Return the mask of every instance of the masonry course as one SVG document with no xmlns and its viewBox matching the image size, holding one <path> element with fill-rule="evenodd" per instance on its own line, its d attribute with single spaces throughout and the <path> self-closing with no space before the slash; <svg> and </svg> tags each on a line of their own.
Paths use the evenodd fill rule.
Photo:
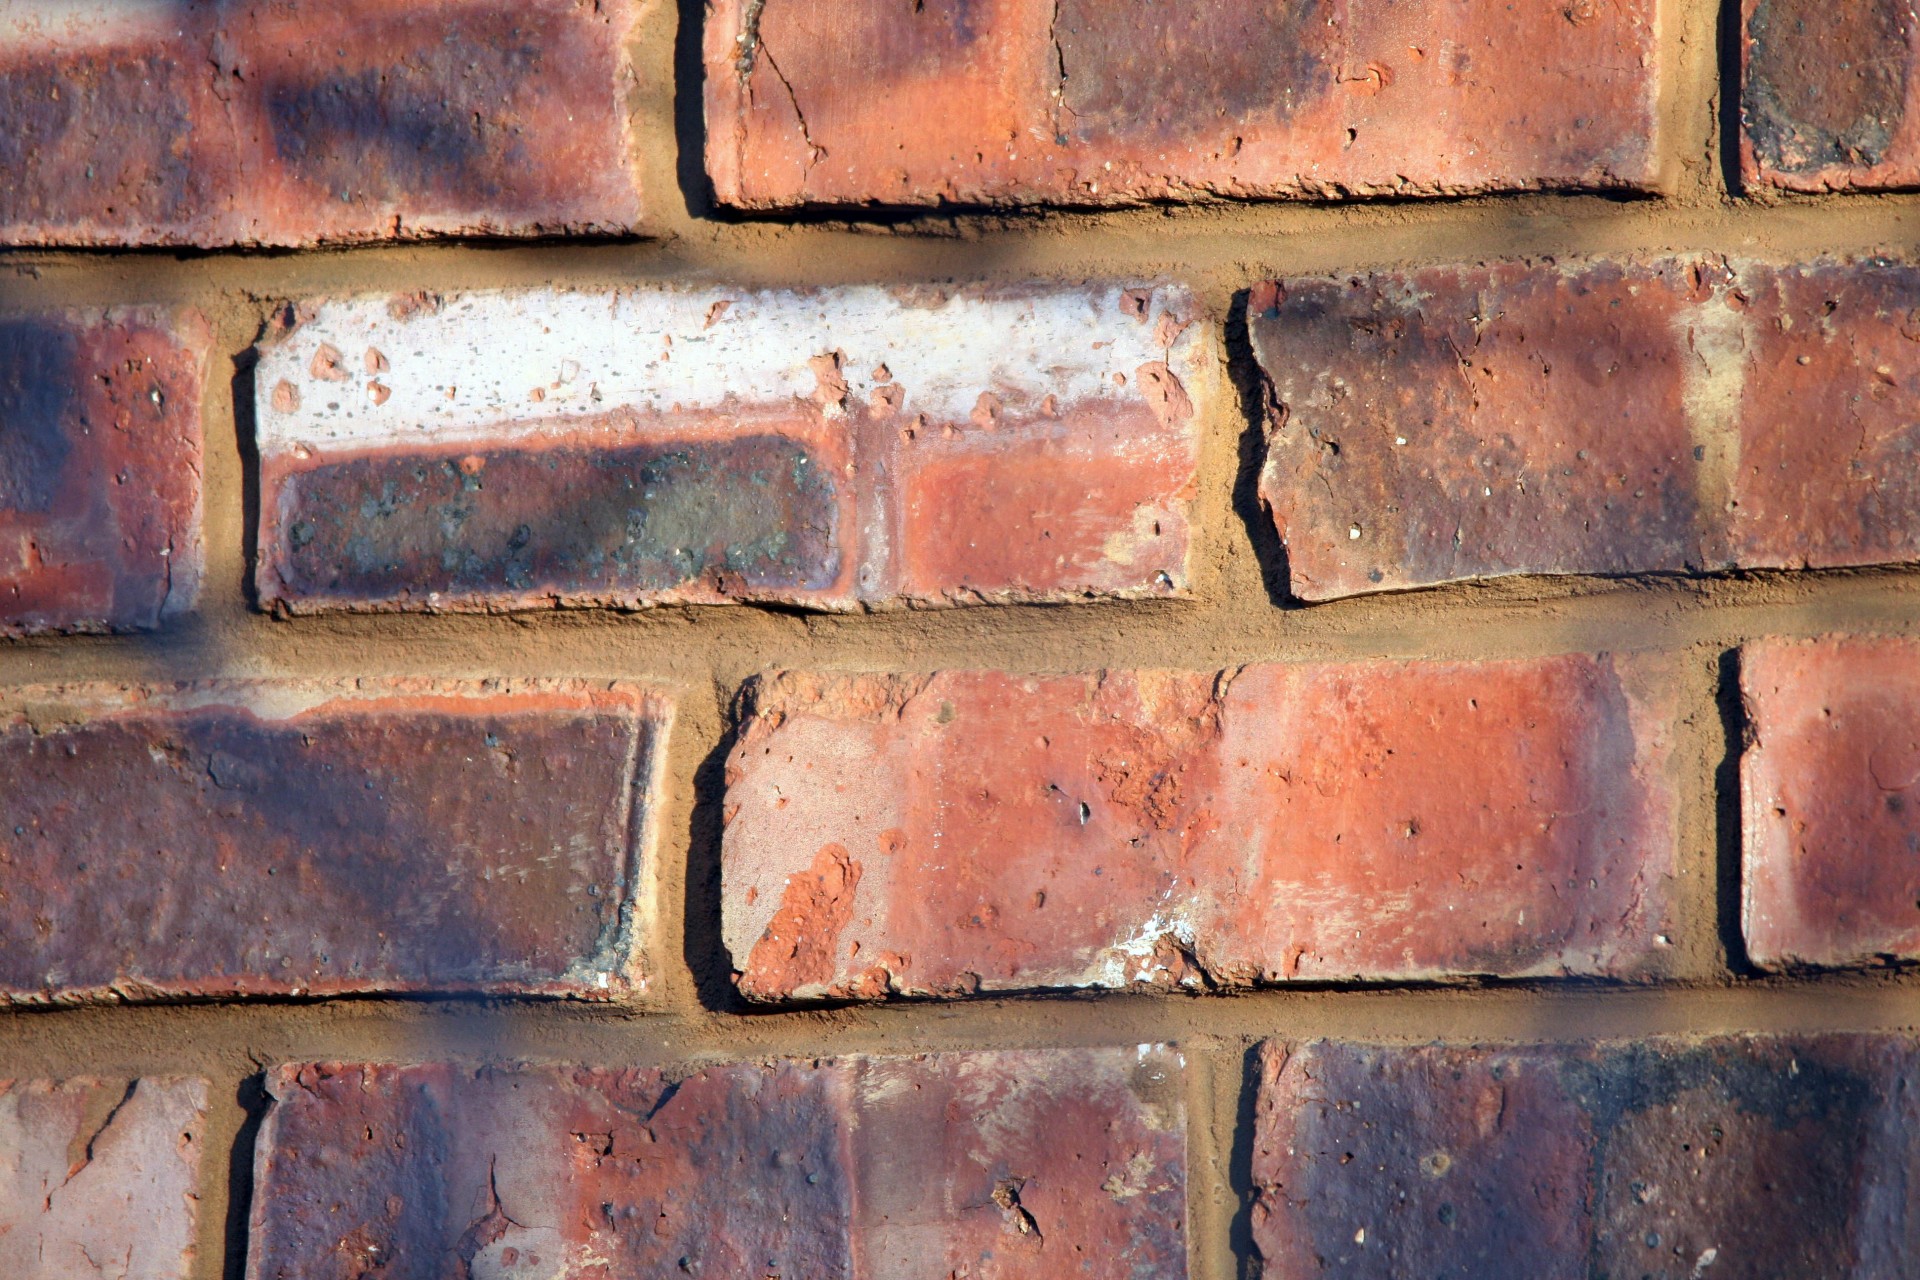
<svg viewBox="0 0 1920 1280">
<path fill-rule="evenodd" d="M 30 1279 L 533 1278 L 551 1273 L 1091 1276 L 1900 1276 L 1914 1239 L 1913 1043 L 1920 1012 L 1904 761 L 1914 632 L 1911 16 L 1895 4 L 1578 0 L 1510 9 L 1439 3 L 719 2 L 25 0 L 0 21 L 0 586 L 0 1166 L 0 1271 Z"/>
</svg>

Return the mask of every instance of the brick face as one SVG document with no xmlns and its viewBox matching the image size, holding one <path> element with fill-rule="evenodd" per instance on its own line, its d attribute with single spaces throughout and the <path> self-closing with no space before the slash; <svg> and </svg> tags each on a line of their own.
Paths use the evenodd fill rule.
<svg viewBox="0 0 1920 1280">
<path fill-rule="evenodd" d="M 1198 439 L 1214 375 L 1199 311 L 1185 290 L 1033 287 L 1013 290 L 536 290 L 429 299 L 367 298 L 292 308 L 292 323 L 264 347 L 255 378 L 262 488 L 258 591 L 263 602 L 293 612 L 339 609 L 474 609 L 771 601 L 839 611 L 877 604 L 1159 596 L 1184 592 Z"/>
<path fill-rule="evenodd" d="M 0 318 L 0 488 L 0 637 L 67 631 L 150 630 L 193 605 L 201 578 L 202 439 L 200 403 L 211 334 L 197 314 L 123 308 L 115 311 L 39 313 Z"/>
<path fill-rule="evenodd" d="M 1653 962 L 1673 844 L 1668 732 L 1676 710 L 1662 675 L 1646 663 L 1571 656 L 1496 664 L 1376 663 L 1251 667 L 1229 673 L 1116 672 L 1040 678 L 986 671 L 920 676 L 776 676 L 755 687 L 728 764 L 723 869 L 726 939 L 748 998 L 911 995 L 1149 983 L 1201 986 L 1316 979 L 1431 980 L 1474 975 L 1635 974 Z"/>
<path fill-rule="evenodd" d="M 1920 363 L 1910 305 L 1920 272 L 1891 260 L 1821 260 L 1791 267 L 1703 258 L 1433 268 L 1413 273 L 1279 281 L 1250 291 L 1250 329 L 1276 408 L 1260 489 L 1286 546 L 1291 592 L 1308 600 L 1514 574 L 1631 574 L 1908 563 L 1920 553 L 1920 490 L 1903 461 L 1912 448 Z M 1842 407 L 1854 429 L 1832 432 L 1826 419 Z"/>
<path fill-rule="evenodd" d="M 1393 1047 L 1323 1042 L 1262 1047 L 1252 1160 L 1252 1234 L 1268 1280 L 1316 1276 L 1512 1275 L 1571 1280 L 1597 1275 L 1669 1276 L 1899 1275 L 1920 1244 L 1920 1220 L 1906 1183 L 1920 1156 L 1920 1112 L 1905 1085 L 1915 1068 L 1913 1045 L 1903 1037 L 1750 1035 L 1698 1041 L 1656 1040 L 1613 1045 L 1509 1048 Z"/>
<path fill-rule="evenodd" d="M 1920 136 L 1912 109 L 1916 23 L 1912 9 L 1889 0 L 1847 0 L 1833 5 L 1803 0 L 1744 0 L 1741 160 L 1744 180 L 1800 191 L 1904 188 L 1920 184 Z"/>
<path fill-rule="evenodd" d="M 1920 778 L 1920 742 L 1912 727 L 1920 710 L 1920 647 L 1908 639 L 1833 638 L 1809 642 L 1765 641 L 1742 648 L 1740 681 L 1753 739 L 1742 762 L 1744 928 L 1749 958 L 1761 966 L 1850 965 L 1920 958 L 1920 872 L 1912 853 L 1920 839 L 1920 817 L 1911 788 Z"/>
<path fill-rule="evenodd" d="M 0 1081 L 0 1273 L 23 1280 L 187 1280 L 194 1270 L 198 1183 L 207 1088 L 204 1080 L 154 1077 L 127 1082 L 90 1078 Z"/>
<path fill-rule="evenodd" d="M 1129 9 L 1092 0 L 940 0 L 909 6 L 873 6 L 852 0 L 719 0 L 709 6 L 705 42 L 707 166 L 720 201 L 744 207 L 1048 203 L 1095 205 L 1198 196 L 1425 195 L 1542 188 L 1651 188 L 1655 182 L 1655 13 L 1641 0 L 1484 10 L 1452 0 L 1396 5 L 1377 0 L 1273 6 L 1250 0 L 1192 0 L 1141 24 Z"/>
<path fill-rule="evenodd" d="M 359 688 L 318 683 L 236 683 L 163 689 L 88 686 L 12 688 L 0 709 L 0 813 L 0 1001 L 25 1002 L 392 991 L 540 993 L 601 997 L 638 987 L 635 916 L 645 911 L 635 879 L 648 848 L 669 711 L 657 695 L 563 681 L 503 688 L 385 680 Z"/>
<path fill-rule="evenodd" d="M 0 1075 L 0 1280 L 1183 1280 L 1800 1280 L 1920 1276 L 1920 397 L 1920 133 L 1920 7 L 1873 0 L 0 0 Z"/>
<path fill-rule="evenodd" d="M 297 1280 L 377 1272 L 398 1277 L 439 1275 L 452 1259 L 475 1276 L 589 1274 L 595 1266 L 626 1275 L 846 1277 L 973 1274 L 1011 1279 L 1057 1275 L 1064 1257 L 1075 1275 L 1185 1276 L 1183 1119 L 1178 1055 L 1163 1047 L 716 1065 L 683 1077 L 648 1071 L 543 1068 L 473 1072 L 445 1066 L 290 1065 L 268 1076 L 274 1103 L 260 1134 L 249 1257 L 249 1280 Z"/>
<path fill-rule="evenodd" d="M 16 176 L 0 193 L 0 242 L 55 245 L 289 245 L 457 234 L 513 235 L 631 231 L 640 217 L 625 132 L 627 1 L 420 0 L 400 7 L 371 0 L 225 0 L 195 5 L 27 0 L 0 17 L 0 110 L 11 126 L 0 142 L 0 169 Z"/>
</svg>

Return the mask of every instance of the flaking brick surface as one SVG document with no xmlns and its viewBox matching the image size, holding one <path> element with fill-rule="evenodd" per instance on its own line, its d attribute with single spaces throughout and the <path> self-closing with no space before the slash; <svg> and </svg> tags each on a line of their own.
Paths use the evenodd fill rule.
<svg viewBox="0 0 1920 1280">
<path fill-rule="evenodd" d="M 1920 1119 L 1910 1087 L 1916 1065 L 1912 1043 L 1900 1035 L 1751 1035 L 1692 1040 L 1660 1038 L 1618 1044 L 1475 1047 L 1268 1042 L 1259 1053 L 1252 1159 L 1252 1236 L 1267 1280 L 1343 1275 L 1362 1280 L 1423 1276 L 1525 1276 L 1548 1280 L 1627 1275 L 1659 1278 L 1829 1276 L 1852 1280 L 1903 1274 L 1920 1243 L 1920 1218 L 1909 1185 L 1920 1150 Z"/>
<path fill-rule="evenodd" d="M 1920 185 L 1920 117 L 1914 108 L 1920 77 L 1915 75 L 1917 21 L 1913 8 L 1896 0 L 1742 0 L 1740 160 L 1745 182 L 1805 192 L 1902 189 Z"/>
<path fill-rule="evenodd" d="M 0 1272 L 14 1280 L 187 1280 L 193 1273 L 208 1084 L 200 1079 L 149 1077 L 130 1081 L 76 1076 L 68 1080 L 0 1080 Z"/>
</svg>

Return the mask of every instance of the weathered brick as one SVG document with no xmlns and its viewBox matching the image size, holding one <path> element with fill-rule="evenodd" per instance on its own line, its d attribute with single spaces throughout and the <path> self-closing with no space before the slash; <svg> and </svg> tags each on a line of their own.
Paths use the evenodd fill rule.
<svg viewBox="0 0 1920 1280">
<path fill-rule="evenodd" d="M 255 378 L 262 497 L 258 597 L 279 609 L 485 609 L 763 600 L 837 610 L 886 603 L 1173 595 L 1185 590 L 1197 438 L 1215 376 L 1197 305 L 1179 288 L 1035 287 L 999 290 L 537 290 L 444 297 L 363 298 L 291 308 L 288 324 L 263 346 Z"/>
<path fill-rule="evenodd" d="M 705 35 L 707 167 L 720 201 L 744 207 L 1054 203 L 1092 205 L 1199 196 L 1428 195 L 1514 189 L 1651 188 L 1655 183 L 1655 14 L 1647 0 L 1485 9 L 1454 0 L 1398 4 L 1375 0 L 1275 5 L 1249 0 L 1196 0 L 1161 8 L 1145 23 L 1131 7 L 1094 0 L 939 0 L 889 7 L 848 0 L 712 0 Z"/>
<path fill-rule="evenodd" d="M 299 244 L 461 234 L 514 235 L 632 231 L 640 217 L 623 102 L 631 76 L 622 49 L 631 19 L 627 0 L 420 0 L 400 6 L 375 0 L 216 0 L 193 4 L 130 0 L 16 0 L 0 18 L 0 167 L 11 179 L 0 192 L 0 242 L 35 244 Z"/>
<path fill-rule="evenodd" d="M 1261 490 L 1285 544 L 1292 594 L 1308 600 L 1512 574 L 1626 574 L 1865 565 L 1920 559 L 1920 483 L 1905 464 L 1920 415 L 1920 324 L 1913 310 L 1920 270 L 1885 260 L 1823 260 L 1791 267 L 1703 258 L 1451 267 L 1339 279 L 1290 280 L 1255 287 L 1248 300 L 1253 345 L 1271 386 L 1274 412 Z M 1849 429 L 1829 429 L 1841 406 Z"/>
<path fill-rule="evenodd" d="M 1594 1275 L 1656 1278 L 1903 1275 L 1920 1245 L 1920 1214 L 1907 1184 L 1920 1164 L 1920 1108 L 1909 1086 L 1919 1062 L 1906 1036 L 1755 1036 L 1692 1041 L 1659 1039 L 1625 1044 L 1499 1048 L 1389 1047 L 1326 1042 L 1262 1046 L 1253 1145 L 1253 1237 L 1268 1280 L 1314 1277 L 1525 1276 L 1539 1280 L 1583 1280 Z"/>
<path fill-rule="evenodd" d="M 1920 185 L 1920 130 L 1910 109 L 1917 28 L 1914 10 L 1893 0 L 1844 0 L 1826 5 L 1807 0 L 1742 0 L 1744 20 L 1741 155 L 1744 180 L 1802 191 L 1899 188 Z"/>
<path fill-rule="evenodd" d="M 1120 1049 L 1028 1051 L 712 1066 L 682 1078 L 655 1070 L 531 1069 L 475 1072 L 446 1066 L 294 1065 L 268 1074 L 274 1102 L 260 1133 L 248 1260 L 250 1280 L 297 1280 L 376 1273 L 397 1279 L 441 1276 L 450 1264 L 473 1276 L 634 1275 L 841 1277 L 947 1275 L 1102 1277 L 1185 1276 L 1184 1122 L 1178 1054 L 1162 1046 Z"/>
<path fill-rule="evenodd" d="M 1647 661 L 1572 656 L 1494 663 L 1368 662 L 1201 673 L 1121 672 L 1039 677 L 987 671 L 918 676 L 772 676 L 752 687 L 728 766 L 723 849 L 724 930 L 742 992 L 756 1000 L 1149 984 L 1232 985 L 1300 980 L 1432 980 L 1467 976 L 1634 975 L 1654 964 L 1673 843 L 1668 734 L 1676 712 L 1666 678 Z"/>
<path fill-rule="evenodd" d="M 1721 288 L 1722 303 L 1736 314 L 1718 341 L 1744 358 L 1719 363 L 1708 353 L 1707 402 L 1738 396 L 1737 429 L 1715 442 L 1733 475 L 1725 503 L 1709 488 L 1717 509 L 1730 511 L 1725 560 L 1743 568 L 1847 567 L 1920 561 L 1920 478 L 1910 463 L 1920 432 L 1920 268 L 1901 260 L 1825 260 L 1794 268 L 1773 269 L 1737 264 L 1738 275 Z"/>
<path fill-rule="evenodd" d="M 0 715 L 0 1001 L 26 1002 L 362 992 L 495 992 L 602 997 L 639 986 L 636 932 L 645 916 L 636 880 L 649 851 L 669 710 L 658 694 L 568 681 L 501 686 L 393 680 L 350 684 L 238 682 L 168 688 L 53 686 L 8 690 Z"/>
<path fill-rule="evenodd" d="M 200 396 L 211 333 L 197 314 L 131 309 L 106 312 L 58 312 L 0 317 L 0 635 L 151 629 L 193 605 L 202 573 Z"/>
<path fill-rule="evenodd" d="M 1741 765 L 1744 930 L 1749 958 L 1763 967 L 1865 964 L 1887 959 L 1920 960 L 1920 794 L 1911 790 L 1920 777 L 1920 645 L 1899 639 L 1829 638 L 1809 642 L 1763 641 L 1741 650 L 1740 681 L 1752 735 Z"/>
<path fill-rule="evenodd" d="M 197 1079 L 146 1078 L 130 1082 L 82 1078 L 59 1081 L 0 1081 L 0 1273 L 16 1280 L 185 1280 L 193 1270 L 206 1083 Z"/>
</svg>

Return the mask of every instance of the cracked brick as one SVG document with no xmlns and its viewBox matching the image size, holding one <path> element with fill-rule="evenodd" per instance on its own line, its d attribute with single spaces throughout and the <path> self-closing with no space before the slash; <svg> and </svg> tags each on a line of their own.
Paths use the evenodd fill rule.
<svg viewBox="0 0 1920 1280">
<path fill-rule="evenodd" d="M 125 1082 L 94 1078 L 0 1081 L 0 1273 L 22 1280 L 187 1280 L 195 1271 L 198 1186 L 207 1090 L 204 1080 L 154 1077 Z"/>
<path fill-rule="evenodd" d="M 456 235 L 629 234 L 641 218 L 624 105 L 632 76 L 622 49 L 632 19 L 626 0 L 519 0 L 421 0 L 398 6 L 374 0 L 215 0 L 203 4 L 176 0 L 16 0 L 0 17 L 0 113 L 10 124 L 0 143 L 0 168 L 12 177 L 0 195 L 0 242 L 55 245 L 298 245 Z"/>
<path fill-rule="evenodd" d="M 580 1274 L 831 1277 L 972 1274 L 1017 1278 L 1057 1276 L 1063 1258 L 1090 1277 L 1186 1274 L 1183 1066 L 1172 1048 L 1146 1045 L 1112 1049 L 1009 1051 L 723 1065 L 673 1071 L 542 1068 L 473 1071 L 444 1065 L 289 1064 L 268 1074 L 273 1104 L 260 1133 L 248 1255 L 251 1280 L 316 1280 L 371 1271 L 396 1278 L 438 1276 L 451 1264 L 476 1277 Z"/>
<path fill-rule="evenodd" d="M 1157 8 L 1151 22 L 1103 0 L 938 0 L 882 7 L 853 0 L 720 0 L 708 6 L 704 50 L 708 172 L 721 202 L 743 208 L 1049 204 L 1102 205 L 1180 198 L 1427 196 L 1510 190 L 1646 190 L 1656 187 L 1656 15 L 1647 0 L 1617 0 L 1470 12 L 1457 5 L 1376 1 L 1271 5 L 1249 0 L 1195 0 Z"/>
</svg>

